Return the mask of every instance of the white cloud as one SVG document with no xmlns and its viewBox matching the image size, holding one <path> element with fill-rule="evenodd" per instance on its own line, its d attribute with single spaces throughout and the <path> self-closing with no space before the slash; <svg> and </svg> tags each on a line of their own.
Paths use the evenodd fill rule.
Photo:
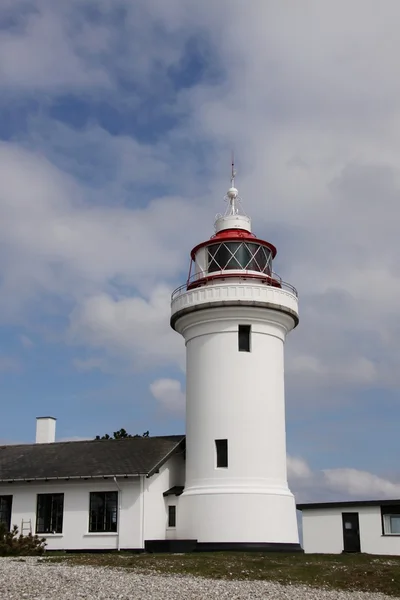
<svg viewBox="0 0 400 600">
<path fill-rule="evenodd" d="M 353 496 L 365 497 L 368 496 L 373 497 L 398 498 L 400 495 L 400 483 L 396 483 L 383 478 L 368 472 L 358 470 L 350 468 L 332 469 L 324 471 L 324 481 L 327 488 Z"/>
<path fill-rule="evenodd" d="M 123 297 L 115 299 L 105 294 L 89 298 L 72 312 L 69 334 L 70 340 L 76 343 L 81 343 L 100 349 L 106 348 L 111 352 L 121 356 L 122 360 L 131 364 L 133 369 L 138 369 L 168 365 L 184 365 L 184 344 L 179 335 L 172 331 L 169 325 L 170 307 L 170 291 L 166 288 L 158 288 L 154 290 L 147 301 L 140 297 Z"/>
<path fill-rule="evenodd" d="M 178 121 L 169 132 L 146 144 L 125 135 L 112 135 L 93 122 L 77 130 L 55 123 L 44 111 L 29 123 L 29 132 L 18 134 L 19 145 L 4 142 L 0 150 L 0 233 L 5 250 L 0 259 L 2 275 L 0 303 L 3 319 L 18 318 L 28 309 L 55 310 L 47 296 L 63 301 L 63 316 L 72 311 L 70 340 L 133 361 L 136 366 L 182 362 L 182 343 L 168 330 L 169 294 L 186 265 L 189 247 L 212 232 L 212 216 L 219 210 L 226 183 L 228 148 L 235 147 L 238 160 L 238 184 L 257 233 L 278 243 L 277 269 L 300 290 L 300 327 L 289 337 L 287 372 L 291 381 L 327 402 L 332 386 L 352 387 L 363 386 L 398 387 L 400 354 L 397 300 L 400 290 L 397 231 L 400 172 L 398 165 L 398 138 L 400 131 L 400 81 L 394 76 L 400 45 L 397 29 L 400 7 L 396 1 L 386 0 L 380 13 L 361 0 L 320 3 L 310 0 L 299 8 L 288 2 L 205 1 L 189 7 L 183 0 L 146 2 L 76 0 L 67 5 L 39 0 L 19 28 L 0 36 L 0 80 L 7 90 L 44 91 L 49 95 L 63 89 L 93 93 L 119 111 L 138 106 L 140 92 L 162 89 L 158 110 Z M 206 75 L 214 66 L 218 74 L 175 93 L 169 77 L 170 69 L 179 67 L 187 55 L 187 41 L 202 40 Z M 188 199 L 149 192 L 152 202 L 143 199 L 142 185 L 171 186 L 191 193 Z M 97 19 L 84 18 L 88 7 L 100 11 Z M 191 150 L 198 147 L 207 148 L 203 162 Z M 122 25 L 113 19 L 120 8 L 126 10 Z M 132 84 L 129 93 L 118 84 L 119 76 Z M 24 3 L 10 2 L 3 7 L 9 11 Z M 40 153 L 27 153 L 26 148 L 40 149 Z M 52 52 L 42 55 L 51 42 Z M 128 208 L 143 201 L 144 207 Z"/>
<path fill-rule="evenodd" d="M 2 6 L 2 11 L 12 16 L 19 26 L 8 30 L 4 27 L 0 36 L 0 79 L 3 90 L 10 89 L 14 91 L 41 91 L 51 89 L 89 88 L 95 86 L 109 86 L 110 80 L 106 70 L 84 58 L 78 44 L 73 44 L 73 38 L 69 34 L 66 20 L 61 11 L 54 10 L 54 3 L 38 1 L 27 7 L 25 1 L 14 2 L 13 6 Z M 86 45 L 91 41 L 98 49 L 105 44 L 106 31 L 93 27 L 91 35 L 87 37 Z"/>
<path fill-rule="evenodd" d="M 309 502 L 381 499 L 394 499 L 400 497 L 400 482 L 396 482 L 369 472 L 351 468 L 341 468 L 313 471 L 303 458 L 287 456 L 288 477 L 290 488 L 295 495 L 297 503 Z"/>
<path fill-rule="evenodd" d="M 299 457 L 294 457 L 287 455 L 287 465 L 288 477 L 290 480 L 303 479 L 307 479 L 313 474 L 309 466 L 305 460 Z"/>
<path fill-rule="evenodd" d="M 185 393 L 182 389 L 181 383 L 177 380 L 165 378 L 159 379 L 151 383 L 150 387 L 150 391 L 155 398 L 160 404 L 161 406 L 169 412 L 176 413 L 182 415 L 185 411 Z"/>
</svg>

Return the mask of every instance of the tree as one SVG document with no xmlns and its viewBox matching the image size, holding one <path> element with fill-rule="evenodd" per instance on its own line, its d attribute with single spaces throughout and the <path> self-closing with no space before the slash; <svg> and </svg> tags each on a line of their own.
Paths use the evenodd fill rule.
<svg viewBox="0 0 400 600">
<path fill-rule="evenodd" d="M 144 432 L 142 435 L 137 434 L 133 435 L 127 433 L 127 431 L 123 428 L 122 427 L 119 431 L 113 432 L 113 435 L 106 434 L 102 436 L 97 435 L 94 440 L 112 440 L 129 438 L 148 437 L 149 437 L 149 431 Z"/>
</svg>

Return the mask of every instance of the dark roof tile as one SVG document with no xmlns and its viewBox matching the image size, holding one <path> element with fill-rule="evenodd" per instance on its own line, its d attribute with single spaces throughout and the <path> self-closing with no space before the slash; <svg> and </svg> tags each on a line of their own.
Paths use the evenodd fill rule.
<svg viewBox="0 0 400 600">
<path fill-rule="evenodd" d="M 185 439 L 183 435 L 170 436 L 129 438 L 118 440 L 103 440 L 63 442 L 43 444 L 9 445 L 0 447 L 0 481 L 35 479 L 67 478 L 82 477 L 97 477 L 115 475 L 135 475 L 142 474 L 151 475 L 173 453 L 179 450 Z"/>
</svg>

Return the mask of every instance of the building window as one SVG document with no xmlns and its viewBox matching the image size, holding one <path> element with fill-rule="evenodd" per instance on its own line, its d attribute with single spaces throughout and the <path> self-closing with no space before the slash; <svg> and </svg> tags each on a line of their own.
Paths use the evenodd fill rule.
<svg viewBox="0 0 400 600">
<path fill-rule="evenodd" d="M 400 535 L 400 505 L 388 505 L 386 506 L 382 506 L 381 509 L 383 529 L 383 535 Z"/>
<path fill-rule="evenodd" d="M 36 531 L 36 533 L 46 534 L 47 533 L 62 533 L 63 523 L 64 494 L 60 493 L 61 494 L 38 494 L 37 499 Z"/>
<path fill-rule="evenodd" d="M 171 528 L 175 528 L 176 526 L 176 507 L 175 505 L 172 505 L 168 506 L 168 527 Z"/>
<path fill-rule="evenodd" d="M 249 325 L 239 325 L 238 332 L 238 347 L 239 351 L 244 352 L 250 352 L 250 344 L 251 330 L 251 326 Z"/>
<path fill-rule="evenodd" d="M 228 468 L 228 439 L 219 439 L 215 440 L 216 452 L 216 464 L 217 468 Z"/>
<path fill-rule="evenodd" d="M 0 497 L 0 524 L 4 524 L 8 530 L 10 530 L 11 524 L 12 500 L 12 495 L 5 495 Z"/>
<path fill-rule="evenodd" d="M 117 532 L 117 516 L 118 494 L 117 490 L 110 492 L 94 492 L 90 493 L 90 507 L 89 532 Z"/>
</svg>

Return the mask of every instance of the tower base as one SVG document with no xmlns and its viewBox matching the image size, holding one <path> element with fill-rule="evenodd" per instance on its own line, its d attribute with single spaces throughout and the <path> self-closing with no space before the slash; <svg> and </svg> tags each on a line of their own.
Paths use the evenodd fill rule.
<svg viewBox="0 0 400 600">
<path fill-rule="evenodd" d="M 232 488 L 228 491 L 215 488 L 194 488 L 185 490 L 179 498 L 177 532 L 177 538 L 197 540 L 197 549 L 206 551 L 227 550 L 249 551 L 253 549 L 261 551 L 300 551 L 296 510 L 294 497 L 288 488 L 269 488 L 263 487 L 252 489 Z"/>
<path fill-rule="evenodd" d="M 280 552 L 285 553 L 304 552 L 300 544 L 270 543 L 198 543 L 197 540 L 190 540 L 177 539 L 173 540 L 145 540 L 145 552 L 150 553 L 167 553 L 172 554 L 176 553 L 183 554 L 197 552 L 241 552 L 278 553 Z"/>
<path fill-rule="evenodd" d="M 301 552 L 305 552 L 299 543 L 261 543 L 257 542 L 255 543 L 243 542 L 234 543 L 236 542 L 227 543 L 221 542 L 223 543 L 197 543 L 196 546 L 195 551 L 200 552 L 216 552 L 220 551 L 227 552 L 225 551 L 240 552 L 268 552 L 275 553 L 282 552 L 286 553 Z"/>
</svg>

